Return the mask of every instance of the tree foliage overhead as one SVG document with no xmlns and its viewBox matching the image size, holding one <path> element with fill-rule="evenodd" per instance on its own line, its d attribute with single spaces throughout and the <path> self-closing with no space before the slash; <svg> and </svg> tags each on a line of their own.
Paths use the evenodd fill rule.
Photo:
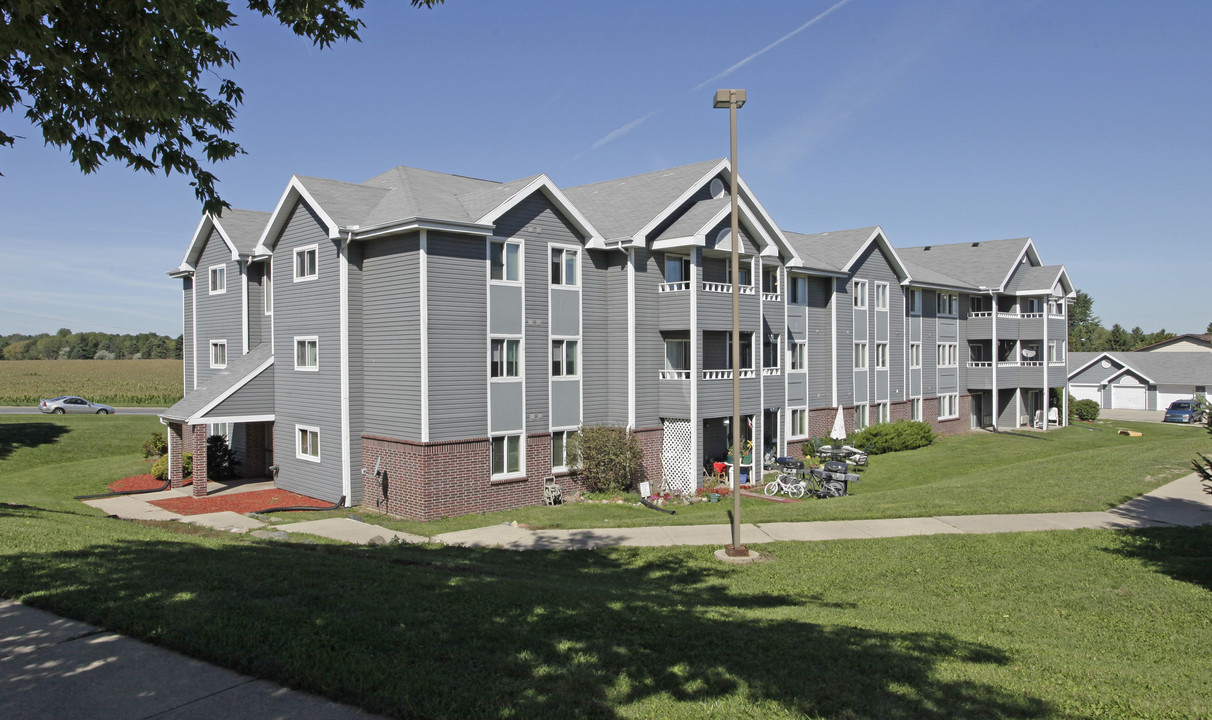
<svg viewBox="0 0 1212 720">
<path fill-rule="evenodd" d="M 216 193 L 216 177 L 204 167 L 244 153 L 239 144 L 228 138 L 244 91 L 217 73 L 238 63 L 238 56 L 218 35 L 236 23 L 228 0 L 4 0 L 0 10 L 0 111 L 22 107 L 26 118 L 41 130 L 45 143 L 68 149 L 74 162 L 85 174 L 95 171 L 105 160 L 118 160 L 137 170 L 187 173 L 205 212 L 217 212 L 228 205 Z M 249 9 L 276 18 L 293 32 L 323 48 L 339 40 L 356 40 L 363 23 L 356 15 L 366 0 L 246 0 Z M 17 137 L 0 130 L 0 145 L 13 145 Z M 432 6 L 444 0 L 411 0 L 412 6 Z"/>
</svg>

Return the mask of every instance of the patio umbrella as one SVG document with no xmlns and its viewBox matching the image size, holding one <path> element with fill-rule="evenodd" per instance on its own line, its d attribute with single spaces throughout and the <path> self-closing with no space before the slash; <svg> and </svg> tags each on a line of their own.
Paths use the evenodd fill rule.
<svg viewBox="0 0 1212 720">
<path fill-rule="evenodd" d="M 842 409 L 839 405 L 837 412 L 830 434 L 830 438 L 839 442 L 844 441 L 847 435 Z"/>
</svg>

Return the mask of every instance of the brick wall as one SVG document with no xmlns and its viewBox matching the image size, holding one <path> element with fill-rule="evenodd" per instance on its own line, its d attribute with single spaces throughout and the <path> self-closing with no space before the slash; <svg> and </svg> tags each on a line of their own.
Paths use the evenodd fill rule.
<svg viewBox="0 0 1212 720">
<path fill-rule="evenodd" d="M 193 497 L 204 497 L 207 492 L 207 484 L 208 480 L 206 443 L 208 428 L 206 422 L 189 427 L 193 438 L 192 449 L 193 454 L 192 469 L 193 485 Z"/>
<path fill-rule="evenodd" d="M 183 487 L 183 475 L 182 460 L 184 452 L 191 452 L 185 446 L 185 437 L 182 424 L 178 423 L 169 423 L 168 428 L 169 462 L 168 467 L 169 473 L 170 487 L 176 489 Z"/>
<path fill-rule="evenodd" d="M 267 476 L 267 468 L 265 460 L 266 438 L 268 431 L 266 422 L 254 422 L 245 424 L 245 447 L 243 465 L 245 478 L 262 478 Z"/>
</svg>

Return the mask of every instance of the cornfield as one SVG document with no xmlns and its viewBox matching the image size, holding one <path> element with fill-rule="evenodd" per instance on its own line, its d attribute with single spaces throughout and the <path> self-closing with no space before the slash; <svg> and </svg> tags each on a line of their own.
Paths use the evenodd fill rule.
<svg viewBox="0 0 1212 720">
<path fill-rule="evenodd" d="M 50 398 L 66 395 L 77 395 L 92 401 L 117 406 L 169 407 L 182 398 L 183 369 L 182 360 L 149 359 L 145 360 L 32 360 L 0 361 L 0 406 L 33 406 L 42 398 Z"/>
</svg>

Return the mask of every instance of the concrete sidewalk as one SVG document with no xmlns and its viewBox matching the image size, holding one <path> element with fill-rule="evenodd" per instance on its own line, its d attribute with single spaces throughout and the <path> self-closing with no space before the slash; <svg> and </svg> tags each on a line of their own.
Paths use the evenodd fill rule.
<svg viewBox="0 0 1212 720">
<path fill-rule="evenodd" d="M 209 720 L 213 718 L 273 718 L 283 720 L 369 720 L 375 717 L 353 708 L 204 663 L 161 648 L 13 602 L 0 600 L 0 717 L 25 720 L 59 720 L 65 718 L 87 718 L 91 720 L 129 720 L 153 717 L 164 720 Z"/>
</svg>

